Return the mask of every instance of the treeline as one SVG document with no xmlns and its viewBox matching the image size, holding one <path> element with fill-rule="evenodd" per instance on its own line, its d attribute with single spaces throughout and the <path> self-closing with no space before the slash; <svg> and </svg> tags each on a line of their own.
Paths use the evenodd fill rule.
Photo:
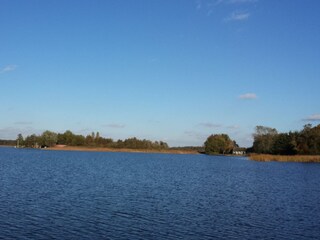
<svg viewBox="0 0 320 240">
<path fill-rule="evenodd" d="M 184 151 L 196 152 L 200 153 L 204 153 L 205 151 L 204 147 L 202 146 L 185 146 L 183 147 L 172 147 L 170 148 L 171 150 Z"/>
<path fill-rule="evenodd" d="M 95 133 L 93 132 L 86 136 L 75 134 L 68 130 L 63 133 L 56 133 L 48 130 L 39 135 L 33 134 L 28 136 L 24 138 L 21 133 L 18 136 L 16 142 L 19 147 L 41 148 L 46 147 L 52 147 L 56 145 L 80 146 L 93 147 L 101 147 L 118 148 L 141 149 L 168 149 L 169 147 L 167 143 L 162 141 L 151 141 L 145 139 L 141 140 L 134 137 L 123 140 L 119 140 L 115 141 L 111 138 L 105 138 L 100 136 L 99 132 Z"/>
<path fill-rule="evenodd" d="M 0 145 L 13 146 L 15 146 L 16 145 L 16 141 L 14 140 L 6 140 L 0 139 Z"/>
<path fill-rule="evenodd" d="M 301 131 L 290 132 L 286 133 L 280 133 L 274 128 L 267 127 L 261 126 L 257 126 L 255 131 L 254 138 L 253 146 L 249 151 L 256 153 L 268 154 L 287 155 L 294 155 L 298 154 L 305 155 L 320 155 L 320 124 L 314 127 L 310 124 L 306 124 Z"/>
</svg>

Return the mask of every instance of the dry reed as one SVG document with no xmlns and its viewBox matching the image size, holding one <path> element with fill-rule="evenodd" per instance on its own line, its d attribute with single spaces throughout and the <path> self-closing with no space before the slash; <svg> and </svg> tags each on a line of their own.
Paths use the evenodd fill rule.
<svg viewBox="0 0 320 240">
<path fill-rule="evenodd" d="M 296 162 L 311 163 L 320 162 L 320 155 L 279 155 L 259 154 L 251 154 L 250 156 L 249 154 L 249 159 L 252 160 L 265 162 L 270 161 L 289 162 Z"/>
</svg>

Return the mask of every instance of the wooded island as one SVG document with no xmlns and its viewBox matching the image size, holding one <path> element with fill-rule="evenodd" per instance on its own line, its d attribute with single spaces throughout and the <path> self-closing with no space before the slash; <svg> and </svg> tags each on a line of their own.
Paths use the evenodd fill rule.
<svg viewBox="0 0 320 240">
<path fill-rule="evenodd" d="M 262 126 L 256 126 L 253 136 L 253 146 L 249 148 L 239 148 L 238 144 L 226 134 L 213 134 L 208 137 L 203 146 L 195 147 L 178 147 L 170 148 L 166 142 L 160 141 L 141 140 L 134 137 L 123 140 L 119 140 L 115 141 L 111 138 L 105 138 L 100 136 L 99 132 L 93 132 L 86 136 L 75 134 L 69 130 L 62 133 L 56 133 L 48 130 L 39 135 L 33 134 L 24 138 L 20 133 L 16 140 L 0 140 L 0 145 L 15 145 L 16 147 L 39 148 L 48 148 L 61 149 L 64 147 L 70 147 L 65 149 L 71 150 L 92 149 L 99 150 L 103 149 L 112 151 L 122 149 L 125 151 L 139 150 L 143 152 L 155 152 L 190 153 L 204 153 L 210 155 L 221 154 L 226 155 L 233 154 L 239 155 L 248 154 L 250 159 L 260 161 L 287 161 L 310 162 L 320 162 L 320 124 L 314 127 L 310 124 L 306 124 L 301 131 L 280 133 L 274 128 Z"/>
</svg>

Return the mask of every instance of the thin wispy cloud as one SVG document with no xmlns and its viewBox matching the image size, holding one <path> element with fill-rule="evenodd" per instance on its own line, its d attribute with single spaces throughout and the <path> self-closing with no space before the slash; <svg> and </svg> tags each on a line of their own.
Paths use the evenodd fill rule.
<svg viewBox="0 0 320 240">
<path fill-rule="evenodd" d="M 86 134 L 89 133 L 94 132 L 94 130 L 90 128 L 83 128 L 77 131 L 77 132 L 82 134 Z"/>
<path fill-rule="evenodd" d="M 34 124 L 32 122 L 28 121 L 17 121 L 19 122 L 14 122 L 14 124 L 19 125 L 29 125 Z"/>
<path fill-rule="evenodd" d="M 195 0 L 196 5 L 196 9 L 199 10 L 202 8 L 202 1 L 201 0 L 197 0 L 196 2 Z"/>
<path fill-rule="evenodd" d="M 247 93 L 242 95 L 241 96 L 240 94 L 239 99 L 246 100 L 253 100 L 257 98 L 257 95 L 254 93 Z"/>
<path fill-rule="evenodd" d="M 252 134 L 245 134 L 243 135 L 238 137 L 237 140 L 238 140 L 237 143 L 242 147 L 251 147 L 252 145 L 253 139 Z"/>
<path fill-rule="evenodd" d="M 183 133 L 189 137 L 199 140 L 203 141 L 207 136 L 206 134 L 205 136 L 205 134 L 194 131 L 186 131 Z"/>
<path fill-rule="evenodd" d="M 16 139 L 17 136 L 20 132 L 25 138 L 25 136 L 33 134 L 40 134 L 44 131 L 43 130 L 37 129 L 35 129 L 29 126 L 18 126 L 16 127 L 10 127 L 0 128 L 0 138 L 3 139 L 7 139 L 12 140 Z"/>
<path fill-rule="evenodd" d="M 13 71 L 17 68 L 17 65 L 8 65 L 4 67 L 0 70 L 0 73 L 3 73 Z"/>
<path fill-rule="evenodd" d="M 231 126 L 227 126 L 226 128 L 234 130 L 238 129 L 241 127 L 238 125 L 229 125 Z"/>
<path fill-rule="evenodd" d="M 200 123 L 197 125 L 202 127 L 209 128 L 218 128 L 223 126 L 221 124 L 207 123 Z"/>
<path fill-rule="evenodd" d="M 213 12 L 213 10 L 209 10 L 207 13 L 208 18 Z"/>
<path fill-rule="evenodd" d="M 119 128 L 117 129 L 121 128 L 125 128 L 125 125 L 123 124 L 111 123 L 113 124 L 104 124 L 103 127 L 114 128 Z"/>
<path fill-rule="evenodd" d="M 232 13 L 224 20 L 227 21 L 244 21 L 248 19 L 250 17 L 250 13 L 246 12 L 245 12 L 236 11 Z"/>
<path fill-rule="evenodd" d="M 258 0 L 214 0 L 216 1 L 210 0 L 196 0 L 195 3 L 195 7 L 197 11 L 203 11 L 207 13 L 206 15 L 209 17 L 211 16 L 216 8 L 225 8 L 223 7 L 233 8 L 233 12 L 223 19 L 223 21 L 227 22 L 236 21 L 244 21 L 248 19 L 251 15 L 249 11 L 247 10 L 241 10 L 236 8 L 244 6 L 249 7 L 254 3 L 258 2 Z"/>
<path fill-rule="evenodd" d="M 259 0 L 228 0 L 227 2 L 231 4 L 239 4 L 250 3 L 254 3 L 258 1 Z"/>
<path fill-rule="evenodd" d="M 245 4 L 258 2 L 258 0 L 217 0 L 215 3 L 215 5 L 224 4 Z"/>
<path fill-rule="evenodd" d="M 313 114 L 313 115 L 306 117 L 308 118 L 302 119 L 305 121 L 320 121 L 320 114 Z"/>
</svg>

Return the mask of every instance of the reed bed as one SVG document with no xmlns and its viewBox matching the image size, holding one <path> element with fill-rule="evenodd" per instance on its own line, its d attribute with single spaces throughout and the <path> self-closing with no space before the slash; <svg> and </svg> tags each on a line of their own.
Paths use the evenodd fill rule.
<svg viewBox="0 0 320 240">
<path fill-rule="evenodd" d="M 319 163 L 320 161 L 320 155 L 291 155 L 293 156 L 287 155 L 278 155 L 260 154 L 253 154 L 248 156 L 250 160 L 265 162 L 271 161 L 288 162 L 293 162 L 312 163 Z"/>
<path fill-rule="evenodd" d="M 160 150 L 154 149 L 138 149 L 118 148 L 97 147 L 77 146 L 58 145 L 54 147 L 47 148 L 44 150 L 48 150 L 69 151 L 76 151 L 105 152 L 121 152 L 142 153 L 157 153 L 178 154 L 199 154 L 199 152 L 195 150 L 188 150 L 180 149 L 182 150 L 176 149 L 158 149 Z"/>
</svg>

